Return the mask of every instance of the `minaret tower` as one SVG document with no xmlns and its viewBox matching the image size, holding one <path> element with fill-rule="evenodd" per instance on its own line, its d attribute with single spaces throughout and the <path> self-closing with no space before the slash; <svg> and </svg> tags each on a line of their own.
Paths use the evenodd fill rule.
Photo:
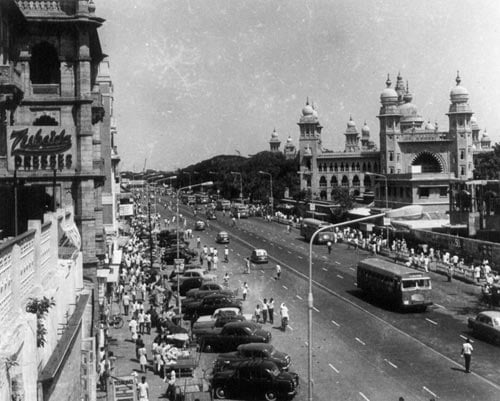
<svg viewBox="0 0 500 401">
<path fill-rule="evenodd" d="M 392 83 L 388 74 L 386 82 L 386 87 L 380 95 L 381 105 L 380 111 L 378 116 L 380 123 L 380 137 L 381 159 L 381 174 L 390 174 L 395 171 L 395 165 L 394 154 L 396 149 L 397 143 L 395 136 L 400 133 L 400 113 L 398 105 L 398 94 L 395 90 L 391 88 Z"/>
<path fill-rule="evenodd" d="M 312 176 L 313 168 L 316 164 L 316 159 L 318 154 L 321 153 L 321 133 L 322 127 L 319 121 L 317 111 L 309 104 L 309 100 L 307 100 L 298 123 L 300 129 L 299 144 L 300 170 L 299 172 L 301 177 L 300 186 L 301 189 L 311 189 L 312 185 L 312 180 L 316 178 Z"/>
<path fill-rule="evenodd" d="M 461 79 L 457 71 L 456 86 L 450 92 L 450 99 L 451 103 L 447 114 L 449 118 L 449 131 L 450 137 L 453 142 L 453 147 L 451 156 L 450 171 L 455 173 L 456 178 L 465 180 L 473 177 L 472 127 L 471 120 L 473 113 L 469 104 L 468 105 L 469 94 L 466 88 L 460 86 Z"/>
<path fill-rule="evenodd" d="M 347 124 L 347 128 L 344 134 L 346 138 L 345 147 L 345 152 L 357 152 L 360 150 L 359 143 L 359 133 L 357 130 L 355 122 L 352 119 L 351 115 Z"/>
<path fill-rule="evenodd" d="M 270 146 L 270 151 L 274 153 L 278 153 L 280 150 L 280 146 L 281 142 L 278 137 L 278 135 L 275 128 L 274 127 L 272 134 L 271 133 L 271 138 L 269 142 Z"/>
</svg>

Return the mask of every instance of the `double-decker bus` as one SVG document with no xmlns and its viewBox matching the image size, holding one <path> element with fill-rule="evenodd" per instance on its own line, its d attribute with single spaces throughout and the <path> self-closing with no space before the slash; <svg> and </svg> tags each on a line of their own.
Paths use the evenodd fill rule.
<svg viewBox="0 0 500 401">
<path fill-rule="evenodd" d="M 196 199 L 196 204 L 208 204 L 210 200 L 209 197 L 210 196 L 206 193 L 198 193 L 195 195 Z"/>
<path fill-rule="evenodd" d="M 231 213 L 233 217 L 248 218 L 249 216 L 249 209 L 247 205 L 236 203 L 238 204 L 233 204 L 231 207 Z"/>
<path fill-rule="evenodd" d="M 305 218 L 302 222 L 300 228 L 300 235 L 304 237 L 305 241 L 309 242 L 314 232 L 323 227 L 330 225 L 330 223 L 321 220 L 310 218 Z M 325 244 L 329 241 L 333 241 L 333 233 L 331 229 L 319 233 L 315 238 L 314 243 L 317 244 Z"/>
<path fill-rule="evenodd" d="M 398 309 L 417 309 L 422 311 L 426 310 L 427 306 L 432 304 L 431 297 L 431 279 L 426 273 L 414 270 L 405 266 L 376 258 L 369 258 L 359 262 L 357 269 L 357 287 L 367 293 L 373 298 L 386 302 Z"/>
</svg>

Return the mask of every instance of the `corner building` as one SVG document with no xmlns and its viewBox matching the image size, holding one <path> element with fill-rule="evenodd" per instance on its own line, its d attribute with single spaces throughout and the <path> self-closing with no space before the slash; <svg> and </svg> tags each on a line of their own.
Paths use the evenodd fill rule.
<svg viewBox="0 0 500 401">
<path fill-rule="evenodd" d="M 0 196 L 5 200 L 0 215 L 2 236 L 11 236 L 26 231 L 28 219 L 40 219 L 47 210 L 54 210 L 58 207 L 73 206 L 75 213 L 75 220 L 82 237 L 83 263 L 87 276 L 93 276 L 92 269 L 98 265 L 97 255 L 104 253 L 103 236 L 102 208 L 99 189 L 104 183 L 102 159 L 99 149 L 99 131 L 93 127 L 102 119 L 102 104 L 96 104 L 92 91 L 103 56 L 97 31 L 104 21 L 95 15 L 95 6 L 92 0 L 9 1 L 1 8 L 7 10 L 13 21 L 8 27 L 9 36 L 3 43 L 9 46 L 0 62 L 0 69 L 8 73 L 9 85 L 3 84 L 4 91 L 10 87 L 10 102 L 0 104 L 0 114 L 3 118 L 0 133 Z"/>
<path fill-rule="evenodd" d="M 340 185 L 348 188 L 356 195 L 369 193 L 375 187 L 376 207 L 385 207 L 385 180 L 382 176 L 375 182 L 375 176 L 366 173 L 379 174 L 387 178 L 387 203 L 391 209 L 411 205 L 421 205 L 426 212 L 443 213 L 449 211 L 449 185 L 452 180 L 472 180 L 474 166 L 473 159 L 475 154 L 491 151 L 491 141 L 486 133 L 479 137 L 480 129 L 469 102 L 469 92 L 461 85 L 461 78 L 457 73 L 456 86 L 450 90 L 450 106 L 447 114 L 449 122 L 449 130 L 440 130 L 437 123 L 433 124 L 419 114 L 408 85 L 398 73 L 395 88 L 388 75 L 385 88 L 380 95 L 379 127 L 380 152 L 370 140 L 370 132 L 366 124 L 361 131 L 361 147 L 359 143 L 359 133 L 352 118 L 347 123 L 345 148 L 344 152 L 333 152 L 324 149 L 321 144 L 321 128 L 316 111 L 307 103 L 299 120 L 300 132 L 300 161 L 301 189 L 310 189 L 314 198 L 330 200 L 329 193 L 332 187 Z"/>
</svg>

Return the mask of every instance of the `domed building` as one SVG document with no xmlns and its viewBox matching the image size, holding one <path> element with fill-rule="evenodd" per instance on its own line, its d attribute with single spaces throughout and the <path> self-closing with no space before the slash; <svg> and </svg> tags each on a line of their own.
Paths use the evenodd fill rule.
<svg viewBox="0 0 500 401">
<path fill-rule="evenodd" d="M 394 89 L 389 74 L 380 96 L 380 108 L 378 116 L 380 123 L 379 139 L 380 150 L 376 149 L 374 142 L 370 140 L 370 129 L 365 121 L 360 134 L 352 115 L 348 120 L 345 133 L 345 149 L 341 151 L 331 151 L 323 148 L 321 143 L 322 129 L 315 109 L 306 102 L 298 122 L 300 129 L 299 144 L 301 189 L 310 190 L 316 199 L 330 201 L 332 189 L 337 186 L 347 187 L 355 195 L 369 195 L 375 189 L 376 206 L 382 208 L 387 203 L 390 208 L 398 208 L 409 205 L 421 205 L 426 212 L 437 212 L 443 214 L 449 210 L 449 197 L 450 178 L 457 180 L 471 180 L 473 171 L 473 156 L 479 152 L 490 151 L 491 141 L 486 133 L 480 138 L 480 130 L 469 103 L 469 92 L 461 84 L 461 78 L 457 73 L 456 84 L 450 91 L 450 104 L 448 112 L 449 130 L 443 130 L 420 114 L 407 82 L 398 74 Z M 387 177 L 387 200 L 384 182 Z M 377 178 L 377 174 L 384 177 Z"/>
</svg>

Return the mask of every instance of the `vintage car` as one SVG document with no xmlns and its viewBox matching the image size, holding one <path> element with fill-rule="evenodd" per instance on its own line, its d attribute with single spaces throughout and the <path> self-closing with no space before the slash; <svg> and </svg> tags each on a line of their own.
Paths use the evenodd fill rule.
<svg viewBox="0 0 500 401">
<path fill-rule="evenodd" d="M 203 298 L 208 295 L 216 293 L 220 293 L 231 296 L 235 296 L 238 294 L 238 290 L 231 290 L 225 287 L 218 283 L 212 282 L 205 282 L 198 288 L 190 290 L 186 293 L 186 297 L 195 299 L 199 299 Z"/>
<path fill-rule="evenodd" d="M 217 275 L 211 273 L 201 268 L 195 268 L 191 269 L 185 269 L 179 277 L 179 280 L 182 284 L 182 281 L 188 278 L 199 278 L 206 282 L 211 282 L 216 281 Z M 177 275 L 168 279 L 173 283 L 177 283 Z"/>
<path fill-rule="evenodd" d="M 231 241 L 229 239 L 229 235 L 226 231 L 222 231 L 218 233 L 216 237 L 216 242 L 222 244 L 227 244 Z"/>
<path fill-rule="evenodd" d="M 195 223 L 195 225 L 194 230 L 198 231 L 202 231 L 205 230 L 206 226 L 206 224 L 205 222 L 201 220 L 197 220 Z"/>
<path fill-rule="evenodd" d="M 482 311 L 474 318 L 468 318 L 468 326 L 472 331 L 474 336 L 488 340 L 495 344 L 500 345 L 500 311 Z"/>
<path fill-rule="evenodd" d="M 216 309 L 212 315 L 205 315 L 199 316 L 197 320 L 193 323 L 193 329 L 195 326 L 199 329 L 207 328 L 208 327 L 212 327 L 219 316 L 224 315 L 228 316 L 233 315 L 233 316 L 240 315 L 244 316 L 246 320 L 252 320 L 252 314 L 242 314 L 240 309 L 236 307 L 224 307 L 222 308 Z"/>
<path fill-rule="evenodd" d="M 265 399 L 266 401 L 283 400 L 291 400 L 296 395 L 299 379 L 296 373 L 280 371 L 274 362 L 267 360 L 248 360 L 241 363 L 234 368 L 217 372 L 213 375 L 211 384 L 214 391 L 215 398 L 221 399 L 232 398 L 238 399 L 243 396 L 252 399 Z"/>
<path fill-rule="evenodd" d="M 214 210 L 210 208 L 208 210 L 207 208 L 206 215 L 205 213 L 207 219 L 210 220 L 217 220 L 217 216 Z"/>
<path fill-rule="evenodd" d="M 214 294 L 206 296 L 202 299 L 191 302 L 185 305 L 183 309 L 185 318 L 190 319 L 194 319 L 200 316 L 213 314 L 215 311 L 217 309 L 225 307 L 233 307 L 237 308 L 241 310 L 242 306 L 241 301 L 229 296 L 220 294 Z"/>
<path fill-rule="evenodd" d="M 262 249 L 254 249 L 251 254 L 250 258 L 250 262 L 259 264 L 260 263 L 268 263 L 268 255 L 266 250 Z"/>
<path fill-rule="evenodd" d="M 236 350 L 239 345 L 250 343 L 269 343 L 272 336 L 270 332 L 262 329 L 261 325 L 251 321 L 243 320 L 245 321 L 233 322 L 225 324 L 220 333 L 209 334 L 205 335 L 199 335 L 197 339 L 201 349 L 209 352 L 213 351 L 222 352 L 227 352 Z"/>
<path fill-rule="evenodd" d="M 232 368 L 239 363 L 246 360 L 253 359 L 269 360 L 275 363 L 282 370 L 288 370 L 291 360 L 289 355 L 279 351 L 272 345 L 268 343 L 251 343 L 238 346 L 236 351 L 227 353 L 219 354 L 214 365 L 214 369 L 217 371 Z"/>
</svg>

